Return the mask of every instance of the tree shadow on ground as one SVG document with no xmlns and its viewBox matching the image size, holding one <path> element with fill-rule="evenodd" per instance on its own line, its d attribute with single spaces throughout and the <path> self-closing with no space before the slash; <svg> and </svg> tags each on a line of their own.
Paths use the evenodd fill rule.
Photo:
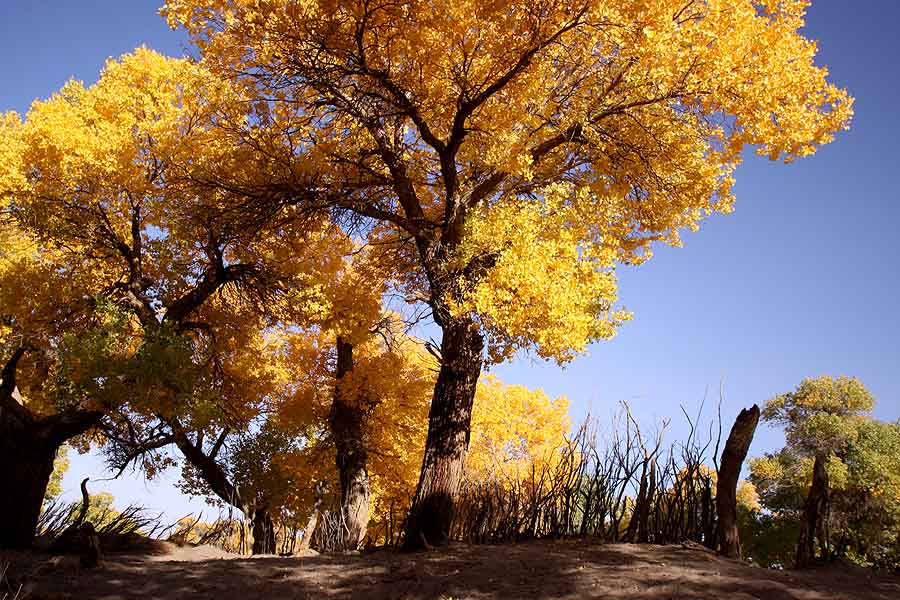
<svg viewBox="0 0 900 600">
<path fill-rule="evenodd" d="M 265 558 L 168 562 L 138 557 L 111 557 L 100 571 L 56 570 L 39 573 L 28 589 L 34 599 L 86 598 L 111 599 L 140 598 L 219 600 L 345 598 L 371 600 L 392 599 L 423 600 L 527 598 L 532 599 L 601 598 L 620 600 L 730 599 L 743 600 L 887 600 L 900 598 L 900 578 L 876 577 L 866 571 L 843 572 L 836 568 L 807 573 L 769 571 L 718 557 L 706 551 L 678 546 L 595 545 L 576 541 L 558 542 L 545 541 L 513 545 L 481 546 L 456 545 L 431 552 L 407 555 L 385 550 L 363 555 L 332 555 L 303 558 Z"/>
</svg>

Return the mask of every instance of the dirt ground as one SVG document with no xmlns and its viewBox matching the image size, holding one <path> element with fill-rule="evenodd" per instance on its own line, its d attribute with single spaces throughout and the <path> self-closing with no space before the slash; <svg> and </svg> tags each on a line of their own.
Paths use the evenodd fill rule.
<svg viewBox="0 0 900 600">
<path fill-rule="evenodd" d="M 152 554 L 106 556 L 100 569 L 79 570 L 76 557 L 51 557 L 29 553 L 0 553 L 0 567 L 8 565 L 10 588 L 23 584 L 18 600 L 113 599 L 144 598 L 210 600 L 357 598 L 368 600 L 393 599 L 568 599 L 595 598 L 631 600 L 731 599 L 738 600 L 900 600 L 900 577 L 874 575 L 863 569 L 840 565 L 803 572 L 779 572 L 755 568 L 693 547 L 616 544 L 596 545 L 576 541 L 556 542 L 544 541 L 514 545 L 480 546 L 455 545 L 421 554 L 401 554 L 386 550 L 360 554 L 295 557 L 237 557 L 212 547 L 178 548 L 166 544 Z M 16 588 L 8 593 L 5 584 L 0 587 L 0 598 L 15 598 Z"/>
</svg>

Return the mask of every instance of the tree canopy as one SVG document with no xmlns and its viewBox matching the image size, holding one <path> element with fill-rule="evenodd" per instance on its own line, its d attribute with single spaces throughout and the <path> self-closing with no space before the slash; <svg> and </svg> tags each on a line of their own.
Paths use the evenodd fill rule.
<svg viewBox="0 0 900 600">
<path fill-rule="evenodd" d="M 830 555 L 844 556 L 866 565 L 888 566 L 896 563 L 900 552 L 898 544 L 899 460 L 896 446 L 900 443 L 900 424 L 875 420 L 870 414 L 875 404 L 874 398 L 857 378 L 844 377 L 824 377 L 804 379 L 794 391 L 774 397 L 766 405 L 763 415 L 768 420 L 786 427 L 786 445 L 781 450 L 750 460 L 750 479 L 758 491 L 762 508 L 769 512 L 762 519 L 765 526 L 756 532 L 756 555 L 765 564 L 789 564 L 794 548 L 791 532 L 804 516 L 810 491 L 815 485 L 815 461 L 820 460 L 824 466 L 827 489 L 827 510 L 820 517 L 828 527 L 821 530 L 831 539 Z"/>
<path fill-rule="evenodd" d="M 809 154 L 848 124 L 852 102 L 845 92 L 826 81 L 826 69 L 814 65 L 815 44 L 799 35 L 807 2 L 603 2 L 397 3 L 365 1 L 253 2 L 169 0 L 163 10 L 172 26 L 184 25 L 211 68 L 233 74 L 252 73 L 245 80 L 257 102 L 247 134 L 290 179 L 281 183 L 319 193 L 338 206 L 389 225 L 415 241 L 433 302 L 478 315 L 502 356 L 507 348 L 534 347 L 541 355 L 565 360 L 594 339 L 609 337 L 624 314 L 611 309 L 616 297 L 611 271 L 615 261 L 638 262 L 647 258 L 652 240 L 680 244 L 680 229 L 694 228 L 711 212 L 732 209 L 732 173 L 744 145 L 754 144 L 762 154 L 788 161 Z"/>
</svg>

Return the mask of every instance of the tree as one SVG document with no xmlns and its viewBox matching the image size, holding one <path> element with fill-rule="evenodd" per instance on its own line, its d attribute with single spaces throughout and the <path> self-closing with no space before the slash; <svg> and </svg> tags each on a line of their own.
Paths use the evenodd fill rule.
<svg viewBox="0 0 900 600">
<path fill-rule="evenodd" d="M 716 487 L 716 502 L 718 521 L 718 541 L 720 554 L 733 558 L 741 559 L 741 547 L 738 524 L 738 508 L 737 487 L 741 469 L 754 435 L 760 415 L 759 407 L 755 404 L 749 409 L 743 409 L 736 419 L 727 439 L 718 473 Z"/>
<path fill-rule="evenodd" d="M 829 520 L 831 557 L 845 557 L 862 565 L 890 568 L 900 562 L 900 474 L 900 424 L 863 417 L 855 421 L 855 434 L 849 436 L 849 442 L 829 457 L 825 465 L 828 478 Z M 785 566 L 796 560 L 796 544 L 805 515 L 806 501 L 812 484 L 814 456 L 789 443 L 784 449 L 750 460 L 750 477 L 758 489 L 762 507 L 766 510 L 751 524 L 750 553 L 754 560 L 765 566 L 776 564 Z"/>
<path fill-rule="evenodd" d="M 45 250 L 7 218 L 5 211 L 0 217 L 0 335 L 2 358 L 0 376 L 0 479 L 7 490 L 0 501 L 0 547 L 20 547 L 30 545 L 57 455 L 64 443 L 98 426 L 103 415 L 104 401 L 86 398 L 60 368 L 63 363 L 102 356 L 110 358 L 119 350 L 115 336 L 106 337 L 109 323 L 102 314 L 83 300 L 93 287 L 53 253 Z M 79 348 L 72 343 L 76 338 L 84 341 Z"/>
<path fill-rule="evenodd" d="M 354 347 L 354 368 L 343 382 L 343 389 L 360 413 L 368 482 L 367 526 L 362 532 L 372 543 L 393 542 L 400 536 L 398 529 L 414 495 L 425 442 L 429 399 L 438 368 L 435 360 L 416 339 L 396 332 L 386 338 L 375 335 Z M 505 384 L 490 376 L 479 383 L 473 415 L 473 444 L 467 460 L 467 477 L 472 481 L 496 481 L 506 484 L 559 459 L 559 450 L 569 430 L 568 403 L 564 398 L 550 399 L 541 391 Z M 320 331 L 292 333 L 284 360 L 295 373 L 286 380 L 293 382 L 294 394 L 287 397 L 277 416 L 280 426 L 308 439 L 305 445 L 277 460 L 293 473 L 289 477 L 300 485 L 290 512 L 308 516 L 315 504 L 314 485 L 324 481 L 327 500 L 344 510 L 340 470 L 326 468 L 338 451 L 335 431 L 329 429 L 333 405 L 332 391 L 336 377 L 333 337 Z"/>
<path fill-rule="evenodd" d="M 747 144 L 773 159 L 807 156 L 850 122 L 851 98 L 826 80 L 826 70 L 813 64 L 816 46 L 799 33 L 807 3 L 743 0 L 738 2 L 616 1 L 601 0 L 491 3 L 348 0 L 237 2 L 227 0 L 168 0 L 162 11 L 173 26 L 184 25 L 210 68 L 244 84 L 256 103 L 239 136 L 266 158 L 270 180 L 258 189 L 220 169 L 208 172 L 206 182 L 254 197 L 328 208 L 371 223 L 362 230 L 393 245 L 409 270 L 402 291 L 426 304 L 441 331 L 440 364 L 429 415 L 429 432 L 416 498 L 407 521 L 409 546 L 439 543 L 446 538 L 465 464 L 474 395 L 483 362 L 508 357 L 517 349 L 529 349 L 546 358 L 568 361 L 591 342 L 611 337 L 627 313 L 617 309 L 613 265 L 646 261 L 655 240 L 678 246 L 682 229 L 695 229 L 708 214 L 732 210 L 732 172 Z"/>
<path fill-rule="evenodd" d="M 345 328 L 337 335 L 319 330 L 299 332 L 286 336 L 285 364 L 294 374 L 288 378 L 295 390 L 279 408 L 279 420 L 283 428 L 307 439 L 304 448 L 283 460 L 294 472 L 293 479 L 305 483 L 306 493 L 299 495 L 292 511 L 299 514 L 309 514 L 317 500 L 314 489 L 321 481 L 328 510 L 336 505 L 341 521 L 341 540 L 330 540 L 339 548 L 356 548 L 365 540 L 368 531 L 370 539 L 387 534 L 392 514 L 408 503 L 408 495 L 415 482 L 421 449 L 429 388 L 433 386 L 433 358 L 423 350 L 420 343 L 396 330 L 400 323 L 387 314 L 381 327 L 381 335 L 365 334 L 365 329 L 354 336 Z M 346 339 L 356 339 L 352 345 Z"/>
<path fill-rule="evenodd" d="M 335 334 L 335 357 L 333 395 L 328 416 L 330 439 L 333 444 L 340 485 L 340 508 L 344 537 L 338 545 L 356 550 L 364 541 L 370 518 L 371 490 L 369 470 L 372 430 L 371 415 L 383 401 L 378 395 L 397 390 L 382 385 L 374 376 L 374 369 L 379 367 L 402 377 L 411 373 L 404 369 L 393 371 L 391 363 L 378 365 L 379 359 L 395 357 L 398 349 L 392 348 L 394 333 L 402 324 L 396 315 L 382 313 L 382 296 L 385 291 L 387 271 L 379 268 L 378 254 L 363 247 L 345 265 L 334 285 L 331 304 L 334 312 L 324 324 L 324 329 Z M 369 356 L 363 357 L 362 374 L 355 371 L 354 348 L 369 345 Z M 379 333 L 384 337 L 384 345 L 372 344 L 374 336 Z M 401 358 L 400 365 L 407 366 Z"/>
<path fill-rule="evenodd" d="M 533 469 L 539 473 L 553 468 L 562 457 L 561 449 L 571 430 L 571 421 L 568 413 L 569 401 L 564 395 L 551 400 L 542 389 L 533 390 L 521 385 L 505 384 L 492 374 L 482 378 L 477 387 L 472 420 L 472 440 L 467 458 L 466 477 L 468 481 L 522 481 L 531 475 Z"/>
<path fill-rule="evenodd" d="M 226 124 L 244 119 L 238 91 L 191 61 L 166 58 L 145 48 L 108 62 L 98 82 L 90 88 L 72 80 L 49 100 L 34 102 L 24 122 L 12 113 L 3 116 L 4 153 L 0 157 L 0 191 L 6 227 L 18 241 L 2 272 L 11 284 L 2 288 L 12 307 L 4 339 L 17 340 L 3 374 L 3 443 L 13 444 L 3 455 L 2 471 L 15 488 L 28 492 L 8 497 L 14 526 L 2 528 L 10 543 L 28 544 L 56 451 L 61 443 L 102 423 L 113 436 L 140 414 L 142 427 L 152 428 L 155 421 L 166 421 L 183 451 L 203 444 L 190 442 L 180 424 L 183 409 L 196 403 L 199 392 L 222 388 L 220 356 L 234 355 L 234 344 L 243 323 L 259 326 L 262 305 L 271 320 L 316 304 L 316 273 L 327 270 L 334 241 L 326 222 L 282 210 L 280 219 L 261 207 L 241 211 L 221 190 L 214 192 L 191 184 L 190 173 L 208 161 L 255 173 L 256 165 L 241 161 L 241 149 L 229 141 Z M 52 361 L 54 377 L 31 377 L 27 406 L 13 400 L 18 364 L 33 347 L 42 350 L 41 367 Z M 68 407 L 43 418 L 36 396 L 46 405 Z"/>
<path fill-rule="evenodd" d="M 844 451 L 857 435 L 862 413 L 871 411 L 875 400 L 858 379 L 843 376 L 836 378 L 825 376 L 814 379 L 804 379 L 794 391 L 774 397 L 767 402 L 763 411 L 763 419 L 785 426 L 788 447 L 799 456 L 812 460 L 812 481 L 805 501 L 796 558 L 797 568 L 808 566 L 815 556 L 815 539 L 818 539 L 821 559 L 830 558 L 829 503 L 829 463 L 836 453 Z"/>
<path fill-rule="evenodd" d="M 44 503 L 44 507 L 49 502 L 55 499 L 62 494 L 62 484 L 65 474 L 68 470 L 70 462 L 68 456 L 68 448 L 64 445 L 59 450 L 55 459 L 52 473 L 45 492 Z"/>
<path fill-rule="evenodd" d="M 253 554 L 275 553 L 274 519 L 282 515 L 286 497 L 298 483 L 291 479 L 279 463 L 279 456 L 297 447 L 300 439 L 271 417 L 293 386 L 281 355 L 284 346 L 280 329 L 266 326 L 261 314 L 251 306 L 239 311 L 230 298 L 217 295 L 208 300 L 192 317 L 195 322 L 203 324 L 203 336 L 190 336 L 190 354 L 183 360 L 178 384 L 181 390 L 175 402 L 161 403 L 157 400 L 132 404 L 128 413 L 116 413 L 124 422 L 108 435 L 105 450 L 111 464 L 121 471 L 136 459 L 149 477 L 174 463 L 160 450 L 173 445 L 184 459 L 182 486 L 187 493 L 215 498 L 212 503 L 234 507 L 253 522 Z M 151 366 L 144 356 L 134 367 L 141 372 Z"/>
</svg>

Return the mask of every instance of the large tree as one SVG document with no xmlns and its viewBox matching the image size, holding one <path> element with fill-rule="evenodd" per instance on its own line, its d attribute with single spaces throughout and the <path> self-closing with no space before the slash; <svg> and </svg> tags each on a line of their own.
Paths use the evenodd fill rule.
<svg viewBox="0 0 900 600">
<path fill-rule="evenodd" d="M 63 366 L 67 363 L 116 358 L 123 348 L 103 309 L 90 296 L 97 289 L 91 281 L 75 272 L 57 253 L 48 251 L 11 221 L 6 214 L 0 214 L 0 480 L 5 491 L 0 500 L 0 547 L 27 546 L 31 541 L 56 457 L 63 443 L 100 425 L 104 412 L 110 408 L 109 399 L 87 397 Z"/>
<path fill-rule="evenodd" d="M 14 444 L 3 455 L 3 476 L 24 493 L 3 496 L 13 505 L 3 515 L 29 514 L 3 530 L 16 545 L 29 542 L 57 447 L 67 439 L 101 423 L 112 429 L 128 425 L 133 414 L 147 415 L 171 424 L 173 434 L 184 440 L 178 419 L 200 390 L 221 389 L 221 358 L 249 326 L 257 326 L 262 309 L 273 318 L 316 303 L 316 275 L 327 268 L 334 243 L 329 229 L 281 212 L 291 226 L 258 206 L 243 210 L 221 192 L 191 186 L 189 173 L 208 161 L 253 173 L 259 170 L 228 137 L 226 123 L 245 119 L 237 91 L 196 64 L 140 49 L 115 61 L 109 61 L 98 82 L 90 87 L 71 81 L 49 100 L 35 102 L 22 122 L 15 114 L 3 115 L 0 191 L 5 228 L 19 240 L 5 254 L 2 268 L 5 321 L 2 340 L 8 348 L 0 394 L 4 443 Z M 52 364 L 54 377 L 32 376 L 23 402 L 14 401 L 17 366 L 32 349 L 44 371 Z M 44 396 L 52 412 L 37 403 Z"/>
<path fill-rule="evenodd" d="M 486 356 L 499 360 L 522 348 L 556 360 L 569 360 L 592 341 L 610 337 L 627 314 L 615 309 L 614 264 L 646 261 L 653 241 L 679 245 L 681 229 L 694 229 L 709 213 L 731 211 L 733 171 L 745 146 L 754 144 L 762 155 L 787 161 L 810 154 L 848 124 L 852 102 L 846 93 L 826 81 L 826 69 L 814 65 L 816 45 L 799 34 L 807 1 L 562 0 L 484 2 L 347 0 L 168 0 L 163 11 L 173 26 L 184 25 L 210 68 L 246 85 L 256 101 L 241 138 L 266 158 L 271 179 L 265 204 L 284 199 L 329 207 L 375 222 L 366 232 L 394 242 L 409 268 L 405 292 L 427 305 L 441 331 L 441 369 L 430 406 L 429 431 L 416 498 L 408 519 L 408 546 L 445 540 L 465 462 L 475 385 Z M 213 169 L 205 179 L 261 198 L 247 180 Z"/>
</svg>

